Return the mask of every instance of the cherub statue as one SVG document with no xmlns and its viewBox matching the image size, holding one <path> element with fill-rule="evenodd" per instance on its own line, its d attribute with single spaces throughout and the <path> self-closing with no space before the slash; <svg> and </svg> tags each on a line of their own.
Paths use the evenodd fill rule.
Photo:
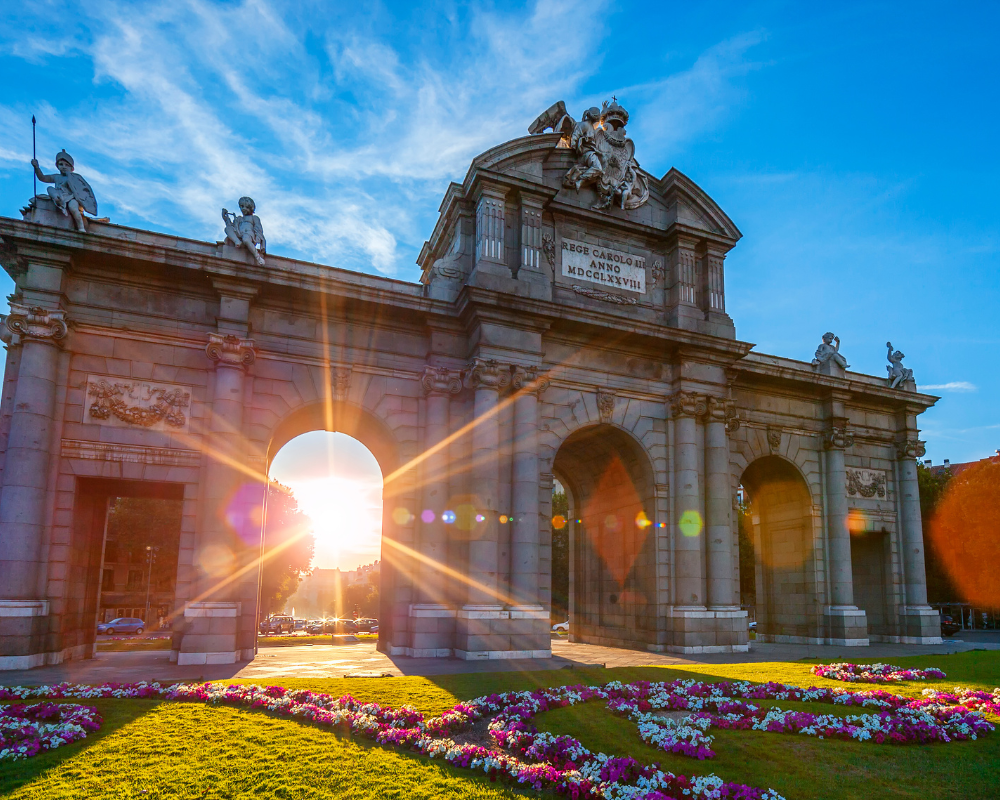
<svg viewBox="0 0 1000 800">
<path fill-rule="evenodd" d="M 905 383 L 913 380 L 913 370 L 903 367 L 902 360 L 905 356 L 901 351 L 897 350 L 894 352 L 890 341 L 886 343 L 888 351 L 887 358 L 891 365 L 887 367 L 889 387 L 895 388 L 901 383 Z"/>
<path fill-rule="evenodd" d="M 225 230 L 227 241 L 231 242 L 235 247 L 243 247 L 252 254 L 259 266 L 265 266 L 266 244 L 260 220 L 255 214 L 255 203 L 250 197 L 244 196 L 239 199 L 239 206 L 242 213 L 241 217 L 231 213 L 223 207 L 222 216 L 225 222 Z"/>
<path fill-rule="evenodd" d="M 38 179 L 43 182 L 56 184 L 46 191 L 58 210 L 67 216 L 72 217 L 78 231 L 87 232 L 81 210 L 87 212 L 93 216 L 97 215 L 97 202 L 92 189 L 85 179 L 74 172 L 74 160 L 64 149 L 56 155 L 55 161 L 58 174 L 46 174 L 41 171 L 38 160 L 34 159 L 30 162 Z"/>
<path fill-rule="evenodd" d="M 815 352 L 815 357 L 811 363 L 813 367 L 821 367 L 831 362 L 843 369 L 847 369 L 849 365 L 844 357 L 839 353 L 840 339 L 831 332 L 826 332 L 822 338 L 822 342 Z"/>
</svg>

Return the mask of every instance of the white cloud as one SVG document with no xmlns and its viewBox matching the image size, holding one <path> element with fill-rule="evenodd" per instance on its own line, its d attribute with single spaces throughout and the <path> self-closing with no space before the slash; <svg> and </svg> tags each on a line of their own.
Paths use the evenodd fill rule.
<svg viewBox="0 0 1000 800">
<path fill-rule="evenodd" d="M 976 385 L 970 382 L 964 381 L 954 381 L 941 384 L 930 384 L 926 385 L 922 384 L 918 387 L 920 391 L 928 391 L 932 390 L 941 391 L 947 391 L 964 393 L 977 391 Z"/>
</svg>

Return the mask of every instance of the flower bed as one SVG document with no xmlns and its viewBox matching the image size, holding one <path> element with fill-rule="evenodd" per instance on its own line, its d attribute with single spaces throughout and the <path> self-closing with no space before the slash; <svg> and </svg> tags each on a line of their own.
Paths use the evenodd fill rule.
<svg viewBox="0 0 1000 800">
<path fill-rule="evenodd" d="M 531 719 L 541 712 L 585 702 L 604 701 L 612 712 L 636 721 L 642 739 L 664 750 L 700 759 L 713 758 L 711 728 L 754 730 L 899 745 L 972 739 L 995 729 L 971 704 L 985 710 L 1000 701 L 1000 688 L 992 694 L 957 689 L 955 694 L 936 693 L 916 700 L 877 690 L 857 691 L 835 688 L 799 688 L 776 683 L 756 684 L 742 681 L 711 684 L 684 679 L 671 682 L 613 682 L 600 686 L 573 686 L 489 695 L 456 705 L 436 718 L 428 719 L 411 707 L 392 708 L 303 690 L 248 685 L 200 684 L 108 684 L 96 687 L 62 684 L 56 686 L 0 688 L 0 700 L 84 698 L 147 698 L 239 706 L 292 717 L 422 754 L 538 790 L 551 789 L 574 798 L 666 800 L 674 796 L 704 800 L 781 800 L 775 791 L 726 782 L 716 776 L 684 777 L 632 759 L 591 752 L 577 739 L 538 731 Z M 829 703 L 871 709 L 873 713 L 844 716 L 760 708 L 754 700 Z M 486 718 L 492 746 L 455 741 L 477 721 Z M 680 720 L 662 719 L 654 713 L 661 710 L 692 712 Z"/>
<path fill-rule="evenodd" d="M 811 672 L 821 677 L 846 682 L 882 684 L 914 680 L 939 679 L 947 677 L 944 672 L 936 668 L 918 669 L 904 669 L 888 664 L 881 663 L 864 665 L 858 665 L 844 662 L 812 666 Z"/>
<path fill-rule="evenodd" d="M 101 718 L 93 707 L 45 702 L 31 705 L 0 705 L 0 761 L 24 759 L 83 738 L 90 732 L 100 729 Z"/>
</svg>

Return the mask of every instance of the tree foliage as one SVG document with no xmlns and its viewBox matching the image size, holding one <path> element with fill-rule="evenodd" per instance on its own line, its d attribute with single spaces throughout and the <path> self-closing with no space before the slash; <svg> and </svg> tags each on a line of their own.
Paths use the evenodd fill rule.
<svg viewBox="0 0 1000 800">
<path fill-rule="evenodd" d="M 962 599 L 976 605 L 1000 609 L 1000 582 L 995 575 L 1000 561 L 1000 459 L 990 459 L 971 466 L 948 480 L 941 486 L 925 532 L 925 541 L 929 539 L 934 554 Z M 938 488 L 928 482 L 928 498 Z"/>
<path fill-rule="evenodd" d="M 940 547 L 934 540 L 930 533 L 931 521 L 934 517 L 938 505 L 952 477 L 951 470 L 933 471 L 918 462 L 917 469 L 923 533 L 928 598 L 929 602 L 952 602 L 962 600 L 962 596 L 952 581 L 944 564 Z"/>
<path fill-rule="evenodd" d="M 295 593 L 302 578 L 309 573 L 314 554 L 315 540 L 310 520 L 300 509 L 291 489 L 275 481 L 271 481 L 268 492 L 264 541 L 264 558 L 261 582 L 261 616 L 281 611 L 288 597 Z"/>
<path fill-rule="evenodd" d="M 155 498 L 117 497 L 112 499 L 108 515 L 107 547 L 105 561 L 127 562 L 147 568 L 147 547 L 156 548 L 151 568 L 150 583 L 153 590 L 169 591 L 173 589 L 176 580 L 183 501 Z"/>
</svg>

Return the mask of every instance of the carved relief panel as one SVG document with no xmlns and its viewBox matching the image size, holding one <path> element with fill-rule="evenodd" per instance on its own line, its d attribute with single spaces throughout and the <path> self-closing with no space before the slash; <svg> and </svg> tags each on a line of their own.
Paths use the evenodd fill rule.
<svg viewBox="0 0 1000 800">
<path fill-rule="evenodd" d="M 846 471 L 846 485 L 848 497 L 874 498 L 885 499 L 887 489 L 887 476 L 885 470 L 861 469 L 848 467 Z"/>
<path fill-rule="evenodd" d="M 90 375 L 87 382 L 84 422 L 111 426 L 177 432 L 187 432 L 189 428 L 189 410 L 192 391 L 191 387 L 164 383 L 140 381 Z"/>
</svg>

